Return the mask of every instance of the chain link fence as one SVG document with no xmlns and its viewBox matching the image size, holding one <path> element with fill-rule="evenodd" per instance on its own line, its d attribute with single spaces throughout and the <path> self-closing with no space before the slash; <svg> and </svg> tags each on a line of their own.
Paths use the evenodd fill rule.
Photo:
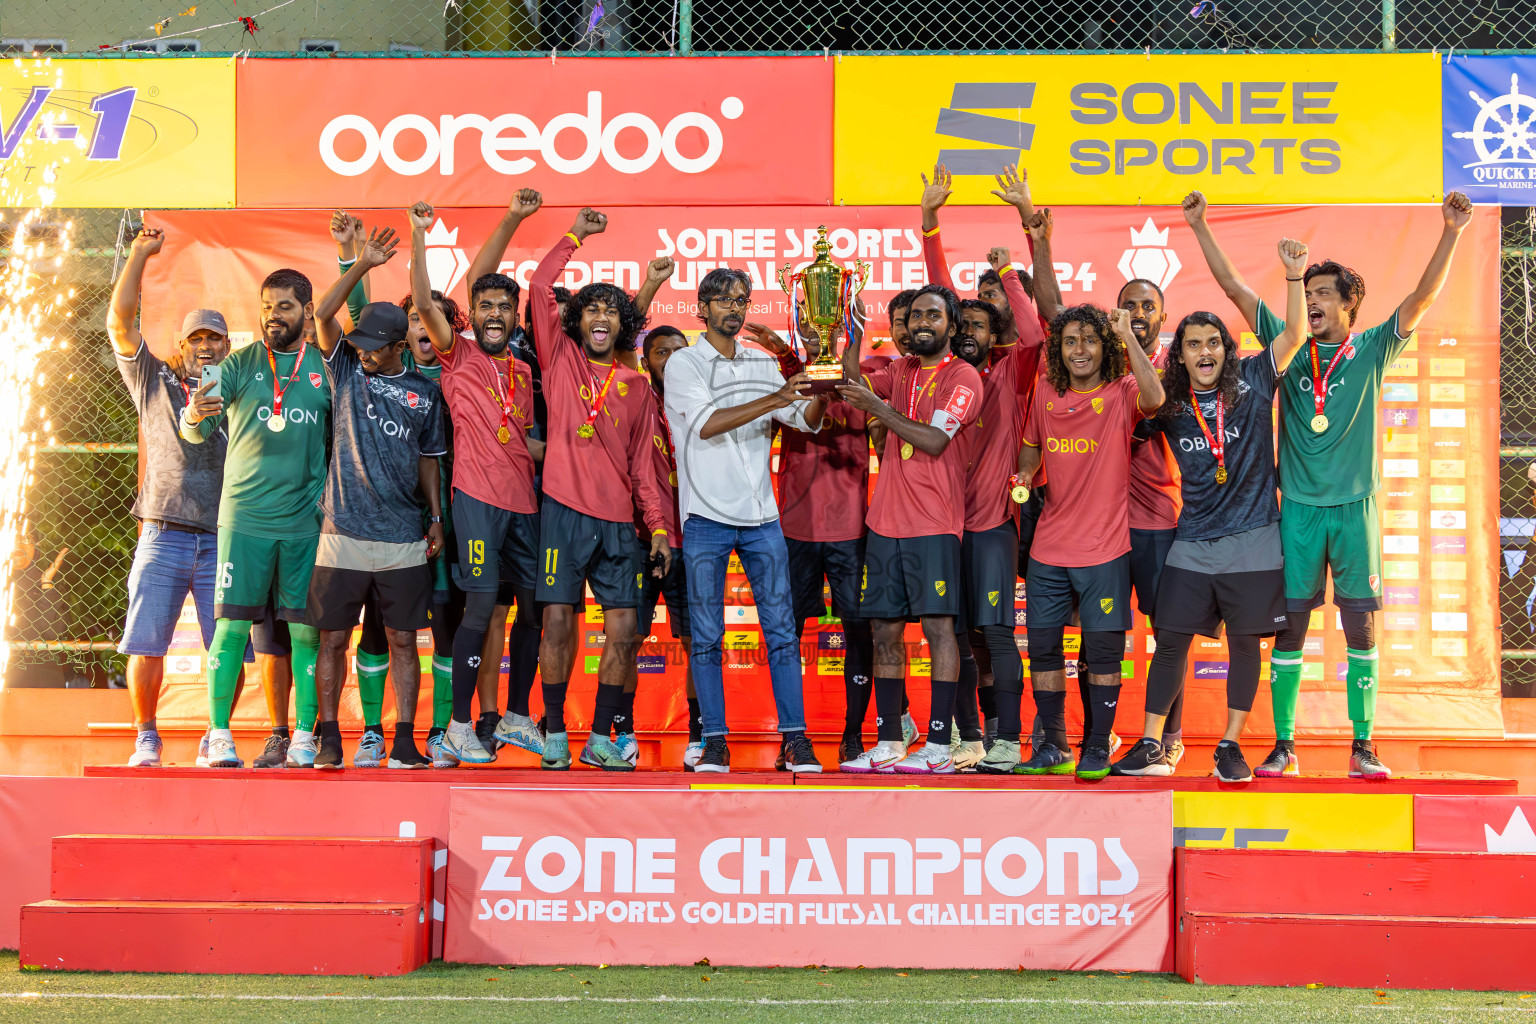
<svg viewBox="0 0 1536 1024">
<path fill-rule="evenodd" d="M 1536 49 L 1536 6 L 1526 0 L 1473 0 L 1463 3 L 1417 0 L 1051 0 L 1016 7 L 959 9 L 938 0 L 835 0 L 811 5 L 780 3 L 748 5 L 722 0 L 333 0 L 257 0 L 243 8 L 208 2 L 191 9 L 171 0 L 78 0 L 70 4 L 10 4 L 0 11 L 0 50 L 96 54 L 103 48 L 167 53 L 362 54 L 416 55 L 562 52 L 630 54 L 801 53 L 841 52 L 1358 51 L 1402 50 L 1517 51 Z"/>
</svg>

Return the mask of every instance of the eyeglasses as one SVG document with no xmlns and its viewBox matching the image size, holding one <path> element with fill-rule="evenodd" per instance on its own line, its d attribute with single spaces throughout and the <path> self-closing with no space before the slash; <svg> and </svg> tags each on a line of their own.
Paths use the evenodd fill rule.
<svg viewBox="0 0 1536 1024">
<path fill-rule="evenodd" d="M 750 308 L 751 302 L 749 297 L 741 298 L 717 297 L 710 299 L 711 303 L 727 309 L 732 309 L 732 308 L 745 310 Z"/>
</svg>

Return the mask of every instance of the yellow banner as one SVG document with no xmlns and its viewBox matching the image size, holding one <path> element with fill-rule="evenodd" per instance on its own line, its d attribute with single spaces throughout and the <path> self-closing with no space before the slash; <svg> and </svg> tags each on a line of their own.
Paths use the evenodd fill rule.
<svg viewBox="0 0 1536 1024">
<path fill-rule="evenodd" d="M 1011 162 L 1027 168 L 1034 199 L 1041 205 L 1175 204 L 1195 188 L 1219 204 L 1438 202 L 1441 193 L 1440 74 L 1435 55 L 1426 54 L 933 56 L 842 57 L 835 78 L 835 198 L 848 205 L 915 205 L 921 186 L 917 177 L 942 161 L 956 177 L 951 203 L 993 204 L 994 174 Z"/>
<path fill-rule="evenodd" d="M 86 207 L 204 208 L 234 206 L 235 68 L 226 58 L 18 60 L 0 66 L 0 205 Z"/>
<path fill-rule="evenodd" d="M 1336 794 L 1264 793 L 1251 790 L 1239 793 L 1175 792 L 1173 806 L 1174 844 L 1195 847 L 1353 850 L 1358 851 L 1396 851 L 1413 849 L 1413 800 L 1410 794 Z"/>
</svg>

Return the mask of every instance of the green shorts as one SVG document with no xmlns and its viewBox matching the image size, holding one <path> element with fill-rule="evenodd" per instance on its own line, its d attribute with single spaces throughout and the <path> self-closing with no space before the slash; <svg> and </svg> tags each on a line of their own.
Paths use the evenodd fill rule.
<svg viewBox="0 0 1536 1024">
<path fill-rule="evenodd" d="M 1327 573 L 1332 573 L 1335 605 L 1342 610 L 1373 611 L 1382 608 L 1382 553 L 1379 516 L 1375 496 L 1354 503 L 1332 506 L 1317 506 L 1282 500 L 1280 527 L 1284 561 L 1285 593 L 1287 612 L 1309 611 L 1324 604 Z"/>
<path fill-rule="evenodd" d="M 257 620 L 262 618 L 270 594 L 278 619 L 299 624 L 310 624 L 306 608 L 311 575 L 315 564 L 318 536 L 279 539 L 254 536 L 219 526 L 217 533 L 217 572 L 215 594 L 215 617 L 236 620 Z"/>
</svg>

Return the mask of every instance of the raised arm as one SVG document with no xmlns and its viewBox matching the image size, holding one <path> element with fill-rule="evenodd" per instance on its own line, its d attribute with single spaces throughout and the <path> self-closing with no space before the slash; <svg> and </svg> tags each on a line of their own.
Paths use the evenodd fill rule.
<svg viewBox="0 0 1536 1024">
<path fill-rule="evenodd" d="M 496 271 L 515 232 L 523 220 L 539 210 L 542 204 L 542 195 L 534 189 L 522 188 L 515 192 L 506 211 L 472 261 L 465 279 L 466 291 L 472 291 L 475 282 L 482 276 Z"/>
<path fill-rule="evenodd" d="M 412 253 L 410 267 L 410 279 L 413 310 L 418 314 L 430 340 L 436 350 L 446 353 L 453 348 L 455 336 L 451 326 L 436 301 L 432 298 L 424 235 L 433 223 L 435 214 L 433 208 L 424 201 L 415 204 L 407 211 L 412 231 Z"/>
<path fill-rule="evenodd" d="M 1064 306 L 1060 286 L 1054 268 L 1052 249 L 1053 217 L 1050 208 L 1044 208 L 1035 212 L 1027 226 L 1027 230 L 1034 257 L 1033 290 L 1040 315 L 1050 322 Z"/>
<path fill-rule="evenodd" d="M 1153 412 L 1161 407 L 1165 399 L 1165 395 L 1160 375 L 1135 337 L 1130 325 L 1130 312 L 1116 307 L 1108 312 L 1112 330 L 1126 351 L 1130 367 L 1138 386 L 1138 406 L 1145 413 Z"/>
<path fill-rule="evenodd" d="M 1463 193 L 1454 191 L 1447 194 L 1442 204 L 1443 228 L 1436 248 L 1416 288 L 1399 306 L 1397 312 L 1399 338 L 1405 337 L 1416 329 L 1423 316 L 1436 300 L 1447 279 L 1450 264 L 1460 234 L 1471 221 L 1473 206 Z"/>
<path fill-rule="evenodd" d="M 1227 297 L 1240 311 L 1250 328 L 1257 330 L 1257 312 L 1260 300 L 1258 295 L 1250 288 L 1217 242 L 1206 218 L 1207 202 L 1202 193 L 1194 190 L 1183 199 L 1182 206 L 1185 218 L 1193 230 L 1209 269 Z"/>
<path fill-rule="evenodd" d="M 1282 239 L 1278 244 L 1279 257 L 1285 269 L 1287 285 L 1285 329 L 1269 346 L 1277 375 L 1283 375 L 1306 338 L 1305 288 L 1303 278 L 1308 251 L 1304 243 L 1290 239 Z"/>
<path fill-rule="evenodd" d="M 1021 225 L 1027 228 L 1036 211 L 1033 205 L 1028 183 L 1027 171 L 1015 165 L 1008 165 L 1002 174 L 994 176 L 999 187 L 991 193 L 1004 202 L 1015 207 L 1019 214 Z"/>
<path fill-rule="evenodd" d="M 1031 369 L 1035 367 L 1044 338 L 1035 306 L 1026 293 L 1017 271 L 1013 265 L 1013 257 L 1010 249 L 998 247 L 989 251 L 988 260 L 1001 279 L 1018 336 L 1013 358 L 1023 360 L 1025 366 Z M 1021 386 L 1033 387 L 1033 373 L 1024 372 L 1020 374 Z"/>
<path fill-rule="evenodd" d="M 348 296 L 370 270 L 385 263 L 395 255 L 399 240 L 393 228 L 373 228 L 352 266 L 320 297 L 315 307 L 316 344 L 327 358 L 334 351 L 342 333 L 341 328 L 336 316 Z"/>
<path fill-rule="evenodd" d="M 921 175 L 924 187 L 920 202 L 924 259 L 929 283 L 938 284 L 955 291 L 954 285 L 949 272 L 939 232 L 938 211 L 947 201 L 952 191 L 952 177 L 943 164 L 935 165 L 931 184 L 926 175 Z"/>
<path fill-rule="evenodd" d="M 646 278 L 641 284 L 634 298 L 634 306 L 643 316 L 648 310 L 661 286 L 674 275 L 675 263 L 671 257 L 658 257 L 650 261 L 647 268 Z"/>
<path fill-rule="evenodd" d="M 107 330 L 109 339 L 116 353 L 129 359 L 136 354 L 142 342 L 141 335 L 136 325 L 143 272 L 148 259 L 161 251 L 164 240 L 164 230 L 144 227 L 132 241 L 127 261 L 113 289 L 107 317 Z"/>
<path fill-rule="evenodd" d="M 345 273 L 354 263 L 358 255 L 358 248 L 363 236 L 363 224 L 360 218 L 350 215 L 346 210 L 333 211 L 329 227 L 332 238 L 337 244 L 338 266 L 340 272 Z M 364 277 L 347 296 L 346 303 L 351 321 L 355 327 L 359 319 L 363 308 L 369 302 L 367 281 Z"/>
<path fill-rule="evenodd" d="M 536 353 L 541 365 L 549 366 L 565 336 L 558 305 L 553 289 L 572 255 L 585 239 L 606 229 L 607 218 L 604 213 L 583 207 L 578 213 L 571 229 L 556 242 L 539 263 L 529 282 L 529 301 L 533 316 Z"/>
</svg>

